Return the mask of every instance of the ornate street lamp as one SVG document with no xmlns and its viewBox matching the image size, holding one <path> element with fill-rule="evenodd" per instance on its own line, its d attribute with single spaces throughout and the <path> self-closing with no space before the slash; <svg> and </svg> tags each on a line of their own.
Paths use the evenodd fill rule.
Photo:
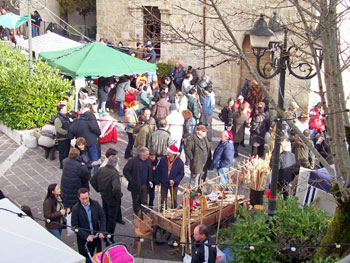
<svg viewBox="0 0 350 263">
<path fill-rule="evenodd" d="M 265 15 L 261 14 L 259 19 L 255 22 L 254 28 L 250 30 L 250 36 L 251 46 L 255 48 L 266 50 L 268 47 L 271 37 L 275 36 L 273 31 L 269 29 L 265 20 L 264 21 L 264 16 Z"/>
<path fill-rule="evenodd" d="M 297 49 L 295 46 L 287 47 L 287 35 L 288 31 L 287 27 L 283 26 L 275 12 L 274 15 L 271 19 L 268 26 L 262 14 L 256 22 L 254 28 L 250 32 L 251 45 L 255 56 L 256 56 L 256 67 L 259 75 L 265 79 L 271 79 L 279 74 L 280 79 L 279 79 L 278 108 L 283 111 L 285 82 L 286 68 L 296 78 L 305 80 L 313 78 L 316 74 L 312 64 L 305 62 L 294 63 L 290 59 L 292 49 Z M 270 194 L 271 196 L 268 201 L 268 214 L 273 215 L 277 213 L 276 208 L 276 204 L 277 186 L 279 165 L 280 149 L 282 134 L 282 125 L 281 116 L 278 116 L 277 122 L 273 156 L 272 157 L 272 175 L 270 189 Z M 260 65 L 261 59 L 267 51 L 271 52 L 270 61 L 266 62 L 262 67 Z M 272 37 L 278 38 L 275 36 L 282 33 L 283 31 L 283 42 L 277 41 L 271 41 Z M 320 53 L 318 62 L 321 68 L 322 60 L 322 53 Z M 297 69 L 304 75 L 300 76 L 293 69 Z M 261 41 L 256 39 L 261 37 Z M 269 32 L 275 32 L 271 35 Z"/>
</svg>

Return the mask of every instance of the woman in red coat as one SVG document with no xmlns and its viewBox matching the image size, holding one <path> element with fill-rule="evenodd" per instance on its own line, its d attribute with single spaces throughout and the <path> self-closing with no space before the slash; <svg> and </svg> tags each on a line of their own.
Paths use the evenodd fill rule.
<svg viewBox="0 0 350 263">
<path fill-rule="evenodd" d="M 316 104 L 315 107 L 310 110 L 309 115 L 309 127 L 311 131 L 311 139 L 313 139 L 316 134 L 319 133 L 323 133 L 325 130 L 324 117 L 322 116 L 323 114 L 322 103 L 320 102 Z"/>
</svg>

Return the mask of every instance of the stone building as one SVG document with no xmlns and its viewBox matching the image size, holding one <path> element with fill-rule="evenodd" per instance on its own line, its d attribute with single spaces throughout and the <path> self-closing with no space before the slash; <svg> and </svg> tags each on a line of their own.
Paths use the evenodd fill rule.
<svg viewBox="0 0 350 263">
<path fill-rule="evenodd" d="M 218 100 L 222 106 L 229 97 L 234 97 L 238 94 L 246 79 L 253 80 L 243 62 L 236 59 L 228 63 L 224 63 L 219 66 L 215 66 L 225 59 L 230 57 L 211 51 L 209 47 L 203 49 L 198 43 L 204 39 L 212 45 L 232 53 L 236 51 L 232 46 L 231 40 L 227 39 L 227 34 L 219 35 L 224 30 L 222 24 L 216 19 L 212 19 L 215 15 L 210 7 L 197 0 L 175 0 L 171 1 L 161 0 L 97 0 L 96 7 L 97 32 L 96 39 L 105 38 L 115 44 L 121 41 L 127 46 L 135 48 L 138 41 L 145 43 L 148 39 L 153 42 L 159 55 L 159 62 L 166 62 L 173 63 L 178 60 L 186 69 L 189 64 L 195 68 L 202 68 L 199 75 L 207 74 L 211 76 L 216 87 Z M 253 22 L 258 18 L 251 15 L 247 18 L 242 14 L 237 17 L 231 16 L 228 10 L 243 9 L 250 10 L 250 14 L 258 14 L 262 12 L 256 4 L 263 1 L 248 1 L 238 0 L 233 7 L 231 1 L 220 1 L 220 8 L 229 26 L 254 66 L 256 63 L 256 59 L 251 50 L 248 29 L 253 28 Z M 308 93 L 309 81 L 301 81 L 287 74 L 286 89 L 286 100 L 293 99 L 302 107 L 307 108 L 308 104 Z M 193 39 L 198 39 L 197 46 L 187 44 L 176 37 L 174 30 L 183 33 L 183 31 L 192 31 L 187 36 L 189 41 Z M 264 80 L 276 100 L 278 93 L 278 76 L 271 80 Z M 262 62 L 270 60 L 270 53 L 266 52 Z M 290 15 L 290 10 L 283 10 L 279 16 Z M 265 12 L 271 14 L 271 9 Z"/>
<path fill-rule="evenodd" d="M 42 22 L 40 26 L 39 33 L 44 34 L 46 30 L 50 23 L 56 23 L 58 28 L 63 31 L 65 24 L 60 21 L 60 16 L 59 5 L 56 0 L 48 0 L 44 7 L 40 4 L 34 2 L 32 9 L 32 11 L 37 10 L 42 18 Z M 96 13 L 92 13 L 87 16 L 85 23 L 83 16 L 79 15 L 79 13 L 75 11 L 76 12 L 69 13 L 67 18 L 69 24 L 82 33 L 92 37 L 96 32 Z M 15 13 L 19 13 L 21 15 L 27 15 L 26 1 L 22 1 L 20 10 L 13 9 Z M 69 32 L 74 33 L 69 36 L 72 38 L 79 39 L 79 35 L 74 30 L 70 29 Z M 26 26 L 24 26 L 20 29 L 26 34 Z M 10 4 L 6 5 L 11 8 Z"/>
</svg>

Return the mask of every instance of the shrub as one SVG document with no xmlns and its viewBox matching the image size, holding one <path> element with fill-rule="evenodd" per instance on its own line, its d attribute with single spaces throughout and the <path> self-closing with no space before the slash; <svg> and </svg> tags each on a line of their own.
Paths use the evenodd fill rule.
<svg viewBox="0 0 350 263">
<path fill-rule="evenodd" d="M 296 197 L 290 197 L 287 201 L 283 201 L 280 196 L 277 203 L 277 214 L 272 218 L 270 218 L 260 211 L 249 211 L 244 208 L 240 208 L 236 222 L 232 224 L 228 228 L 221 231 L 221 237 L 225 243 L 228 243 L 234 257 L 234 262 L 285 262 L 305 262 L 311 259 L 315 252 L 315 248 L 299 248 L 295 251 L 272 248 L 265 248 L 255 247 L 254 252 L 234 245 L 243 244 L 278 246 L 287 247 L 290 245 L 316 245 L 321 243 L 322 238 L 325 234 L 330 221 L 324 211 L 316 207 L 305 206 L 301 209 Z"/>
<path fill-rule="evenodd" d="M 339 259 L 341 258 L 334 258 L 329 256 L 325 258 L 313 259 L 312 260 L 305 262 L 308 263 L 336 263 L 341 260 Z"/>
<path fill-rule="evenodd" d="M 67 92 L 72 91 L 73 89 L 71 82 L 62 78 L 58 71 L 42 61 L 33 62 L 34 70 L 32 77 L 29 73 L 28 57 L 0 43 L 0 56 L 2 57 L 0 63 L 0 121 L 12 129 L 27 129 L 40 127 L 46 124 L 52 116 L 56 114 L 57 110 L 56 106 L 58 102 L 67 98 Z"/>
<path fill-rule="evenodd" d="M 169 75 L 170 72 L 173 66 L 173 65 L 166 63 L 159 63 L 157 64 L 158 72 L 158 77 L 163 78 Z"/>
</svg>

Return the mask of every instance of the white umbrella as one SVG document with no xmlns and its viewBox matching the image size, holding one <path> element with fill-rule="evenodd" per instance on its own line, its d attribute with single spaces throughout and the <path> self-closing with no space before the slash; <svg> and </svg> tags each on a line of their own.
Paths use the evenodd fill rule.
<svg viewBox="0 0 350 263">
<path fill-rule="evenodd" d="M 0 234 L 1 238 L 0 255 L 0 262 L 18 262 L 35 263 L 39 262 L 62 263 L 85 263 L 85 258 L 69 247 L 64 243 L 55 237 L 39 224 L 30 218 L 28 217 L 20 217 L 10 212 L 3 210 L 6 209 L 19 213 L 23 213 L 20 209 L 7 199 L 0 200 Z"/>
</svg>

